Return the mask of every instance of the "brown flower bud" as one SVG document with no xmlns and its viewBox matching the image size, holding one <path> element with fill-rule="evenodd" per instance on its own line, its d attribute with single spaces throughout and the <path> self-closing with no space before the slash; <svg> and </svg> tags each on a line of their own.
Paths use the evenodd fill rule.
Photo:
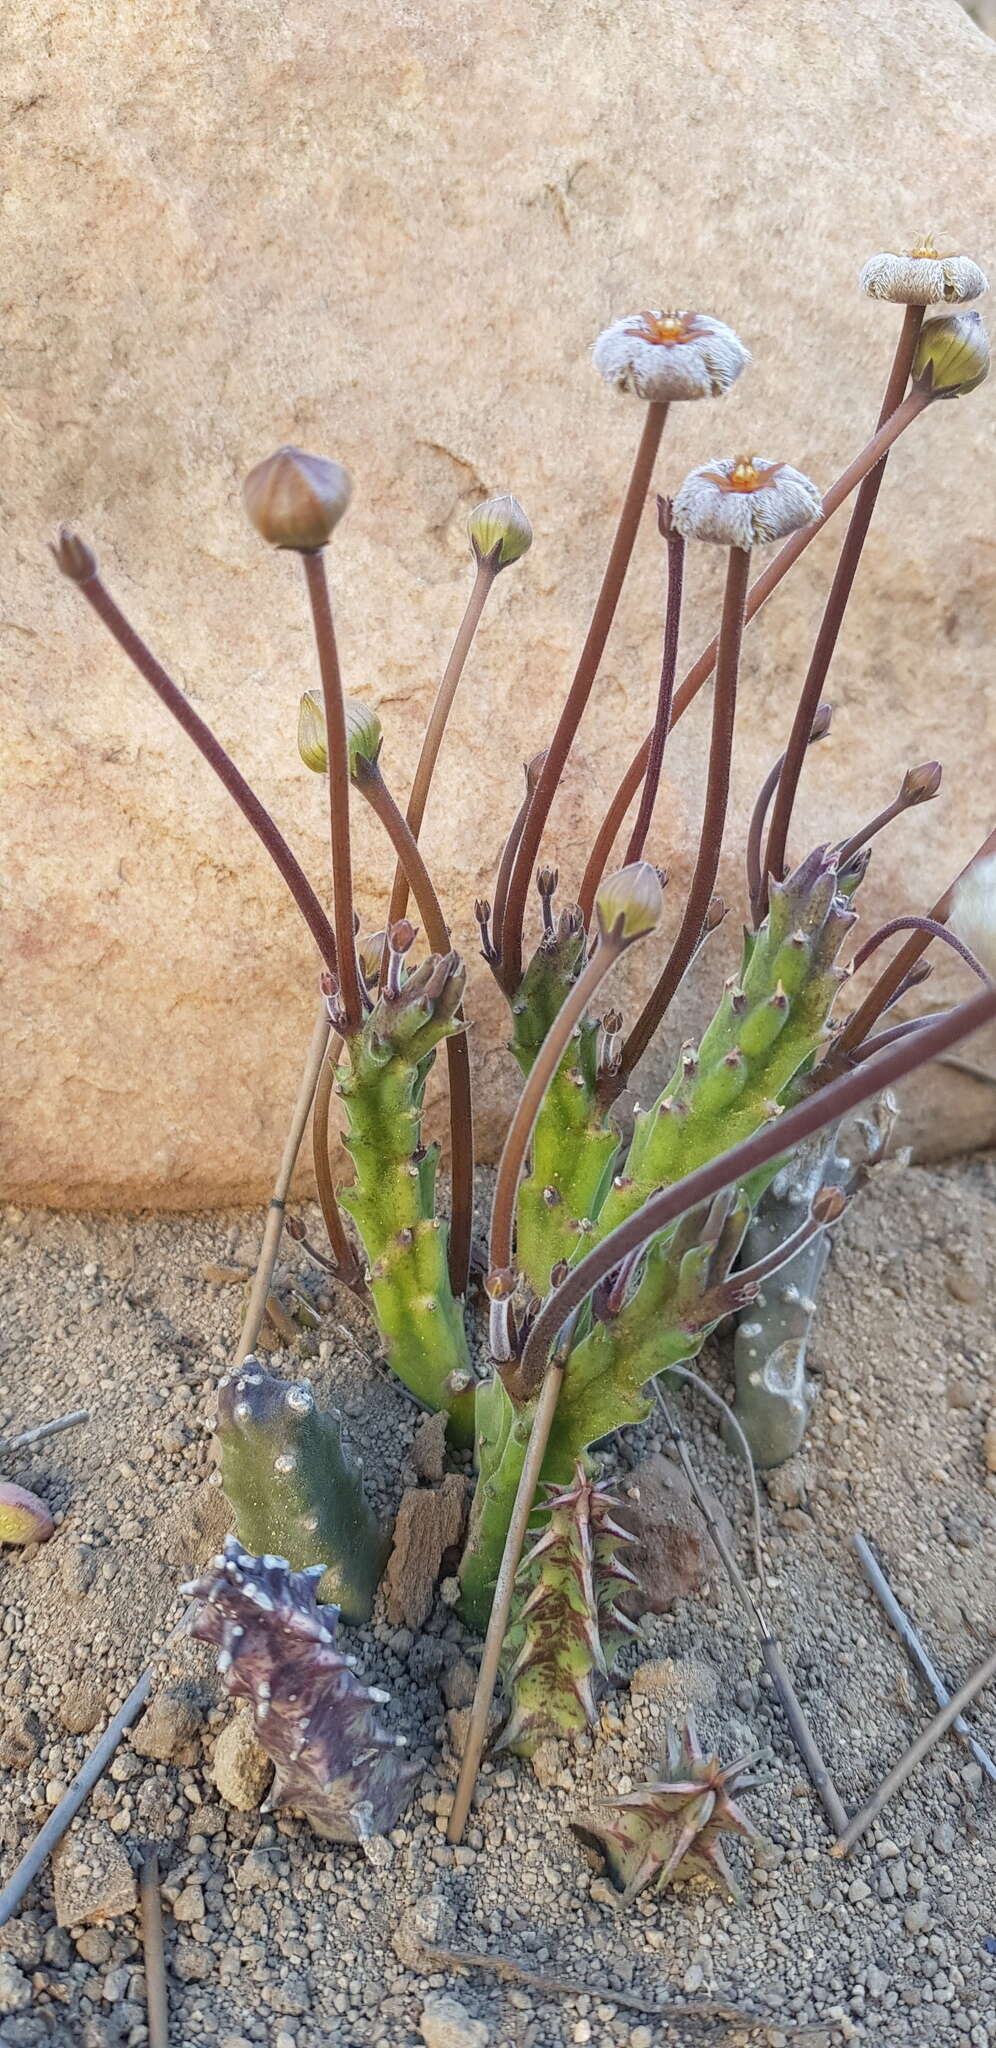
<svg viewBox="0 0 996 2048">
<path fill-rule="evenodd" d="M 811 1204 L 811 1215 L 814 1221 L 826 1227 L 839 1219 L 847 1205 L 845 1196 L 839 1188 L 827 1185 L 818 1190 Z"/>
<path fill-rule="evenodd" d="M 97 574 L 98 567 L 96 555 L 86 542 L 66 527 L 61 527 L 57 543 L 49 543 L 50 550 L 61 572 L 70 580 L 80 585 L 85 584 Z"/>
<path fill-rule="evenodd" d="M 312 553 L 325 545 L 348 507 L 352 488 L 350 477 L 342 465 L 291 447 L 282 447 L 255 467 L 243 483 L 243 499 L 248 516 L 264 540 L 277 547 Z"/>
<path fill-rule="evenodd" d="M 904 806 L 909 807 L 930 800 L 936 796 L 940 788 L 942 779 L 942 767 L 937 761 L 931 761 L 909 769 L 904 776 L 900 792 L 900 799 Z"/>
<path fill-rule="evenodd" d="M 547 750 L 543 749 L 536 753 L 525 765 L 525 774 L 527 793 L 531 795 L 537 787 L 547 756 Z"/>
</svg>

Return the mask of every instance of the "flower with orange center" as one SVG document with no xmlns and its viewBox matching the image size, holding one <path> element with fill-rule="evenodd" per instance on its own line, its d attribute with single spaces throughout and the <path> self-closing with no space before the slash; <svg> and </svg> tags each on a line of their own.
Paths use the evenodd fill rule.
<svg viewBox="0 0 996 2048">
<path fill-rule="evenodd" d="M 712 317 L 697 312 L 652 310 L 631 315 L 614 323 L 599 336 L 592 351 L 595 367 L 607 382 L 622 391 L 632 391 L 645 400 L 660 402 L 720 395 L 731 386 L 749 360 L 749 354 L 732 329 Z"/>
<path fill-rule="evenodd" d="M 736 458 L 719 460 L 692 470 L 673 499 L 673 524 L 686 539 L 704 540 L 747 550 L 758 544 L 777 540 L 822 517 L 822 498 L 817 488 L 804 474 L 786 464 L 744 454 Z"/>
<path fill-rule="evenodd" d="M 917 306 L 925 306 L 938 303 L 961 304 L 980 296 L 988 290 L 988 278 L 975 262 L 963 256 L 940 256 L 929 235 L 908 252 L 878 254 L 867 261 L 860 275 L 859 286 L 866 294 L 877 299 Z"/>
</svg>

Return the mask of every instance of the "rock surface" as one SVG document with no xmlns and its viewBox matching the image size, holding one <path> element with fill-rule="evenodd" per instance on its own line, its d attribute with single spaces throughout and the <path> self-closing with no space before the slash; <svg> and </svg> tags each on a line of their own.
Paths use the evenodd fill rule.
<svg viewBox="0 0 996 2048">
<path fill-rule="evenodd" d="M 653 1453 L 634 1467 L 619 1498 L 614 1518 L 637 1538 L 637 1546 L 627 1554 L 627 1563 L 639 1581 L 639 1590 L 632 1589 L 620 1597 L 619 1606 L 636 1617 L 645 1612 L 664 1613 L 701 1586 L 707 1577 L 720 1569 L 708 1531 L 681 1468 L 663 1454 Z M 731 1530 L 723 1508 L 708 1488 L 703 1489 L 721 1534 L 730 1542 Z"/>
<path fill-rule="evenodd" d="M 215 1747 L 212 1770 L 215 1785 L 224 1800 L 239 1811 L 248 1811 L 260 1805 L 273 1778 L 273 1764 L 256 1739 L 251 1708 L 244 1708 L 239 1710 L 221 1731 Z"/>
<path fill-rule="evenodd" d="M 394 1528 L 392 1549 L 384 1579 L 386 1613 L 392 1623 L 419 1629 L 429 1615 L 444 1553 L 459 1543 L 466 1517 L 467 1499 L 465 1483 L 458 1474 L 449 1474 L 438 1489 L 406 1489 L 402 1496 Z"/>
<path fill-rule="evenodd" d="M 675 408 L 657 481 L 672 488 L 694 462 L 756 444 L 829 482 L 874 423 L 897 328 L 894 309 L 860 299 L 854 280 L 870 252 L 912 239 L 928 221 L 992 269 L 996 53 L 952 0 L 828 0 L 818 9 L 628 0 L 623 10 L 512 0 L 501 21 L 449 0 L 421 10 L 388 0 L 321 13 L 294 0 L 253 0 L 251 15 L 193 4 L 79 12 L 45 0 L 11 0 L 6 77 L 4 587 L 7 1191 L 29 1201 L 182 1207 L 268 1192 L 311 1027 L 316 960 L 281 885 L 212 777 L 46 557 L 45 541 L 62 518 L 92 536 L 111 585 L 268 800 L 314 874 L 326 876 L 322 791 L 295 753 L 296 700 L 315 679 L 298 564 L 266 556 L 238 504 L 241 476 L 286 438 L 344 460 L 357 489 L 331 555 L 346 683 L 381 706 L 386 776 L 404 794 L 432 694 L 468 589 L 467 510 L 494 490 L 515 489 L 535 524 L 533 553 L 501 578 L 444 746 L 445 795 L 431 801 L 424 842 L 456 940 L 471 960 L 476 1087 L 492 1149 L 514 1087 L 505 1020 L 478 955 L 472 899 L 491 890 L 502 835 L 519 801 L 517 762 L 546 741 L 583 635 L 640 422 L 640 405 L 601 386 L 586 359 L 602 324 L 647 302 L 699 304 L 732 322 L 756 358 L 727 399 Z M 983 656 L 996 626 L 991 389 L 931 415 L 896 453 L 834 673 L 835 732 L 807 773 L 799 838 L 848 829 L 890 796 L 908 762 L 944 755 L 947 790 L 928 816 L 902 822 L 877 859 L 870 904 L 922 905 L 989 826 L 989 787 L 972 779 L 993 720 Z M 661 556 L 650 518 L 548 842 L 571 886 L 594 820 L 647 724 L 658 659 Z M 735 824 L 775 753 L 826 586 L 836 539 L 828 534 L 748 636 Z M 705 704 L 673 744 L 651 851 L 673 867 L 675 907 L 700 807 Z M 378 828 L 359 819 L 356 862 L 363 919 L 380 924 L 390 866 Z M 994 1092 L 943 1070 L 931 1143 L 943 1146 L 949 1103 L 996 1130 Z M 712 627 L 720 564 L 691 563 L 686 647 Z M 957 972 L 940 962 L 934 989 L 939 1003 Z M 699 984 L 720 987 L 719 947 Z"/>
<path fill-rule="evenodd" d="M 491 2038 L 490 2030 L 484 2021 L 472 2017 L 463 2003 L 453 1995 L 443 1992 L 432 1992 L 426 1999 L 419 2025 L 420 2034 L 427 2048 L 486 2048 Z"/>
<path fill-rule="evenodd" d="M 105 1823 L 90 1820 L 74 1826 L 53 1854 L 54 1896 L 58 1927 L 69 1927 L 106 1920 L 130 1912 L 137 1903 L 136 1879 L 125 1849 Z"/>
</svg>

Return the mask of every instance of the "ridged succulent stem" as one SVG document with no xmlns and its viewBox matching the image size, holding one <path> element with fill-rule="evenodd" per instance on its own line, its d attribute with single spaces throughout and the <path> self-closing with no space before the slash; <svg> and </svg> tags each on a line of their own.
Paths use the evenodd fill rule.
<svg viewBox="0 0 996 2048">
<path fill-rule="evenodd" d="M 266 1306 L 283 1231 L 286 1201 L 308 1119 L 314 1100 L 328 1045 L 329 1023 L 324 999 L 320 999 L 282 1156 L 268 1206 L 261 1247 L 239 1338 L 232 1362 L 236 1367 L 254 1350 L 266 1311 Z"/>
<path fill-rule="evenodd" d="M 451 1210 L 448 1267 L 452 1290 L 459 1298 L 466 1294 L 469 1276 L 473 1215 L 474 1143 L 471 1074 L 466 1030 L 445 1040 L 449 1096 L 451 1185 Z M 356 767 L 356 785 L 387 833 L 409 882 L 431 949 L 442 957 L 449 950 L 450 936 L 432 880 L 415 838 L 385 782 L 377 763 L 361 757 Z M 462 1005 L 456 1016 L 463 1022 Z"/>
<path fill-rule="evenodd" d="M 344 1044 L 338 1032 L 327 1037 L 327 1049 L 318 1080 L 312 1116 L 312 1148 L 317 1194 L 338 1277 L 347 1285 L 355 1287 L 360 1278 L 360 1267 L 343 1221 L 331 1168 L 329 1145 L 329 1120 L 337 1066 Z"/>
<path fill-rule="evenodd" d="M 857 1047 L 864 1042 L 874 1025 L 894 1000 L 904 982 L 931 942 L 931 935 L 919 930 L 914 930 L 839 1034 L 824 1065 L 824 1071 L 831 1075 L 841 1071 Z M 936 901 L 928 914 L 930 921 L 946 923 L 957 884 L 976 862 L 996 852 L 996 827 L 963 867 L 958 876 Z"/>
<path fill-rule="evenodd" d="M 744 625 L 748 626 L 794 564 L 844 502 L 910 424 L 925 408 L 930 400 L 922 393 L 913 392 L 896 410 L 824 495 L 822 518 L 792 534 L 750 588 L 747 599 Z M 615 792 L 598 833 L 577 895 L 587 926 L 597 890 L 617 836 L 646 773 L 652 737 L 649 733 L 630 763 Z M 718 651 L 718 637 L 714 637 L 687 672 L 675 694 L 671 722 L 672 730 L 714 671 Z"/>
<path fill-rule="evenodd" d="M 97 572 L 77 584 L 87 602 L 211 767 L 259 837 L 289 889 L 330 973 L 337 974 L 337 952 L 333 929 L 308 878 L 277 827 L 274 820 L 209 727 L 132 626 L 111 595 Z"/>
<path fill-rule="evenodd" d="M 475 581 L 430 713 L 405 813 L 406 821 L 415 841 L 419 839 L 431 782 L 454 699 L 488 597 L 498 572 L 496 560 L 484 556 L 478 562 Z M 388 914 L 388 926 L 393 925 L 405 916 L 409 898 L 410 885 L 404 864 L 399 859 L 396 867 Z"/>
<path fill-rule="evenodd" d="M 781 879 L 785 871 L 788 834 L 812 724 L 837 643 L 885 472 L 888 450 L 860 482 L 837 562 L 809 666 L 796 709 L 775 797 L 765 857 L 761 904 L 762 915 L 766 905 L 767 877 Z M 878 421 L 879 431 L 898 412 L 908 383 L 923 317 L 922 307 L 907 305 Z"/>
<path fill-rule="evenodd" d="M 490 1267 L 492 1275 L 512 1266 L 515 1202 L 521 1168 L 542 1102 L 578 1023 L 584 1015 L 600 985 L 624 951 L 627 943 L 614 932 L 602 932 L 596 949 L 571 989 L 541 1046 L 527 1078 L 508 1129 L 498 1169 L 493 1198 L 490 1234 Z"/>
<path fill-rule="evenodd" d="M 653 1196 L 591 1250 L 548 1297 L 531 1328 L 519 1366 L 517 1394 L 522 1400 L 542 1383 L 550 1348 L 568 1316 L 581 1306 L 592 1291 L 624 1258 L 687 1212 L 712 1199 L 723 1189 L 741 1182 L 865 1102 L 996 1018 L 996 986 L 989 986 L 940 1017 L 931 1019 L 915 1037 L 885 1048 L 876 1058 L 826 1084 L 742 1142 Z"/>
<path fill-rule="evenodd" d="M 501 936 L 501 980 L 509 993 L 517 987 L 521 975 L 523 922 L 530 879 L 544 829 L 569 752 L 595 682 L 626 575 L 650 485 L 668 410 L 667 404 L 652 400 L 647 405 L 641 436 L 597 601 L 571 686 L 552 739 L 526 817 L 514 860 Z"/>
<path fill-rule="evenodd" d="M 729 552 L 716 666 L 712 726 L 704 814 L 696 863 L 679 930 L 661 974 L 624 1044 L 619 1067 L 613 1082 L 613 1093 L 620 1093 L 660 1024 L 686 972 L 700 940 L 718 872 L 729 794 L 739 666 L 751 556 L 750 551 L 734 547 Z"/>
<path fill-rule="evenodd" d="M 447 1842 L 460 1843 L 468 1816 L 487 1733 L 489 1714 L 500 1667 L 501 1653 L 508 1625 L 517 1573 L 563 1379 L 567 1349 L 563 1342 L 549 1363 L 533 1414 L 531 1431 L 516 1490 L 499 1568 L 454 1802 L 447 1829 Z"/>
<path fill-rule="evenodd" d="M 324 704 L 328 766 L 330 834 L 339 990 L 346 1036 L 352 1035 L 362 1021 L 363 1007 L 355 953 L 349 811 L 349 765 L 343 692 L 327 575 L 321 549 L 301 554 L 312 614 Z"/>
<path fill-rule="evenodd" d="M 647 765 L 637 815 L 625 857 L 626 866 L 642 858 L 654 811 L 670 724 L 676 674 L 682 602 L 685 542 L 671 522 L 671 500 L 658 498 L 659 527 L 666 544 L 667 564 L 667 592 L 662 659 L 655 716 Z"/>
</svg>

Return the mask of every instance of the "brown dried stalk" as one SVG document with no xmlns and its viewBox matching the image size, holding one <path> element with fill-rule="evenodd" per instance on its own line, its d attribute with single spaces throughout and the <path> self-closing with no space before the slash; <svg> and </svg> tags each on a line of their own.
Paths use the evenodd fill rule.
<svg viewBox="0 0 996 2048">
<path fill-rule="evenodd" d="M 831 1850 L 833 1857 L 845 1857 L 867 1831 L 889 1800 L 979 1693 L 996 1679 L 996 1651 L 995 1649 L 939 1711 L 906 1752 L 860 1811 L 843 1828 Z"/>
</svg>

